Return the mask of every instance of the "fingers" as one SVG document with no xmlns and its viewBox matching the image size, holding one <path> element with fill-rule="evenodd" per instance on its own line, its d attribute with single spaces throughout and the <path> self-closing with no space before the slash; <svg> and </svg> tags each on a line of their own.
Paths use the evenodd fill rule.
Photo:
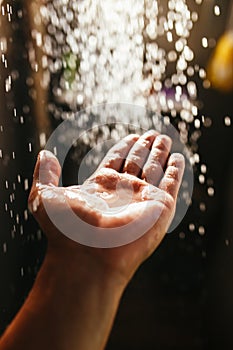
<svg viewBox="0 0 233 350">
<path fill-rule="evenodd" d="M 158 132 L 154 131 L 155 130 L 150 130 L 140 137 L 135 143 L 131 149 L 125 161 L 123 172 L 136 176 L 138 176 L 142 169 L 147 159 L 150 152 L 150 149 L 155 139 L 158 135 Z"/>
<path fill-rule="evenodd" d="M 164 172 L 164 168 L 166 164 L 171 148 L 172 142 L 170 138 L 168 136 L 164 135 L 160 135 L 156 137 L 156 138 L 151 149 L 150 155 L 149 155 L 148 159 L 143 168 L 142 175 L 142 179 L 153 185 L 157 185 L 162 177 Z"/>
<path fill-rule="evenodd" d="M 120 171 L 125 160 L 130 150 L 135 143 L 139 138 L 141 136 L 134 134 L 132 134 L 127 136 L 111 148 L 101 163 L 98 169 L 105 167 L 107 168 L 111 168 L 117 171 Z"/>
<path fill-rule="evenodd" d="M 165 172 L 164 176 L 161 181 L 159 187 L 161 189 L 172 196 L 175 201 L 181 184 L 185 166 L 185 161 L 184 156 L 178 153 L 173 153 L 170 157 L 168 161 L 167 168 Z"/>
<path fill-rule="evenodd" d="M 39 154 L 35 168 L 33 178 L 33 186 L 31 187 L 35 187 L 37 184 L 48 185 L 58 186 L 60 176 L 61 172 L 61 168 L 59 163 L 56 157 L 51 152 L 43 150 Z"/>
</svg>

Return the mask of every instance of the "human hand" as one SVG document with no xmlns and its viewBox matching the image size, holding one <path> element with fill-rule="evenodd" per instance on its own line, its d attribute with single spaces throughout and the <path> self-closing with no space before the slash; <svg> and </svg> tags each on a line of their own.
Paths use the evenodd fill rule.
<svg viewBox="0 0 233 350">
<path fill-rule="evenodd" d="M 119 142 L 109 151 L 94 174 L 82 186 L 57 187 L 61 171 L 57 158 L 51 153 L 47 151 L 41 151 L 35 168 L 33 184 L 29 199 L 29 206 L 33 214 L 48 238 L 49 251 L 59 259 L 63 256 L 72 259 L 72 263 L 81 262 L 85 265 L 86 261 L 90 267 L 90 260 L 95 268 L 111 275 L 123 277 L 123 283 L 127 283 L 137 268 L 158 246 L 166 233 L 174 214 L 177 196 L 184 170 L 184 159 L 182 155 L 176 154 L 169 155 L 172 143 L 169 137 L 162 135 L 154 131 L 150 131 L 141 136 L 131 134 Z M 137 228 L 137 223 L 141 223 L 146 228 L 149 221 L 149 229 L 142 233 L 141 237 L 129 244 L 107 249 L 88 247 L 71 240 L 61 233 L 50 220 L 45 208 L 47 205 L 59 216 L 64 216 L 64 224 L 70 224 L 65 220 L 67 205 L 82 220 L 96 228 L 96 233 L 100 227 L 110 232 L 112 228 L 128 228 L 130 232 L 124 230 L 125 234 L 133 236 L 133 230 Z M 74 229 L 79 230 L 81 226 Z M 139 216 L 140 221 L 136 221 Z"/>
</svg>

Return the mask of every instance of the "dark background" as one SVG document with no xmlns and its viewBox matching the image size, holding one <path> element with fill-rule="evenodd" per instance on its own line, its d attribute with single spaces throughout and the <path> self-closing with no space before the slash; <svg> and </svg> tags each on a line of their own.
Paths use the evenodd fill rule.
<svg viewBox="0 0 233 350">
<path fill-rule="evenodd" d="M 207 178 L 214 181 L 215 195 L 211 198 L 207 193 L 208 184 L 200 185 L 198 179 L 201 170 L 197 166 L 195 170 L 195 185 L 192 205 L 183 221 L 174 233 L 167 236 L 162 244 L 149 260 L 143 264 L 134 277 L 124 295 L 107 348 L 109 350 L 121 349 L 126 350 L 157 349 L 161 350 L 176 349 L 233 349 L 233 262 L 232 201 L 233 191 L 232 184 L 233 166 L 232 161 L 233 129 L 224 124 L 225 115 L 232 116 L 232 93 L 225 93 L 211 89 L 205 89 L 199 85 L 199 96 L 203 104 L 200 113 L 211 118 L 212 123 L 211 127 L 202 127 L 202 135 L 198 143 L 201 162 L 207 164 Z M 28 33 L 29 19 L 24 3 L 19 1 L 12 1 L 13 8 L 24 13 L 22 18 L 13 15 L 12 19 L 8 52 L 8 68 L 0 68 L 0 103 L 1 107 L 0 120 L 0 170 L 0 328 L 2 333 L 22 304 L 32 285 L 43 258 L 46 246 L 46 240 L 27 210 L 27 198 L 36 156 L 39 150 L 38 127 L 34 115 L 34 104 L 28 79 L 31 72 L 28 56 Z M 204 33 L 210 33 L 216 40 L 223 33 L 231 1 L 225 1 L 220 4 L 223 12 L 219 19 L 214 22 L 211 18 L 201 23 L 193 34 L 192 40 L 197 52 L 196 60 L 203 66 L 211 54 L 211 50 L 200 49 L 200 39 Z M 13 71 L 15 75 L 14 88 L 8 93 L 4 92 L 6 77 Z M 1 36 L 7 32 L 6 24 L 1 17 Z M 198 232 L 198 226 L 205 226 L 205 233 L 202 237 Z M 206 0 L 205 17 L 209 14 L 208 9 L 212 2 Z M 203 213 L 200 209 L 200 202 L 206 202 L 206 209 Z M 195 230 L 190 232 L 189 223 L 195 224 Z M 28 147 L 30 142 L 33 150 Z M 16 114 L 13 110 L 17 106 Z"/>
</svg>

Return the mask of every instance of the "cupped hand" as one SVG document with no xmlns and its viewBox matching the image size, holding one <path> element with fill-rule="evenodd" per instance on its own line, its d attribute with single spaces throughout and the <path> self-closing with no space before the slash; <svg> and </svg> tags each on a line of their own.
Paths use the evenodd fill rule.
<svg viewBox="0 0 233 350">
<path fill-rule="evenodd" d="M 174 215 L 177 197 L 184 170 L 184 157 L 180 154 L 170 154 L 172 142 L 169 137 L 152 130 L 141 136 L 137 135 L 129 135 L 116 144 L 107 154 L 94 174 L 80 186 L 58 187 L 61 170 L 58 160 L 51 152 L 43 151 L 39 154 L 34 173 L 34 178 L 29 200 L 29 208 L 47 236 L 48 240 L 49 250 L 59 258 L 63 255 L 72 258 L 74 265 L 75 261 L 84 263 L 92 261 L 94 266 L 122 276 L 127 282 L 140 264 L 157 248 L 166 233 Z M 98 239 L 99 229 L 109 233 L 108 248 L 96 248 L 81 244 L 66 237 L 53 221 L 48 213 L 48 207 L 63 224 L 64 228 L 70 224 L 67 209 L 71 209 L 84 225 L 73 225 L 71 229 L 75 238 L 76 231 L 86 236 L 90 227 Z M 114 240 L 119 233 L 119 243 L 117 248 L 115 243 L 111 245 L 111 236 L 114 228 Z M 125 244 L 125 236 L 132 243 Z"/>
</svg>

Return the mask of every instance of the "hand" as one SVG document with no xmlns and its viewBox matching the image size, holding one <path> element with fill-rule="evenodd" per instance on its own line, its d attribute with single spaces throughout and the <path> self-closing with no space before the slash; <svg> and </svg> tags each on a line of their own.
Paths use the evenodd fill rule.
<svg viewBox="0 0 233 350">
<path fill-rule="evenodd" d="M 31 291 L 22 308 L 0 340 L 0 349 L 16 350 L 43 349 L 48 348 L 65 350 L 74 348 L 86 350 L 104 350 L 123 291 L 136 269 L 157 247 L 163 238 L 174 214 L 176 200 L 184 169 L 184 158 L 178 154 L 169 155 L 172 141 L 166 136 L 151 130 L 140 137 L 136 135 L 127 136 L 110 150 L 95 173 L 83 185 L 64 188 L 57 188 L 61 171 L 58 161 L 52 153 L 44 151 L 39 155 L 34 174 L 34 179 L 29 199 L 29 206 L 48 238 L 48 251 Z M 46 208 L 63 224 L 64 231 L 70 224 L 67 213 L 72 210 L 79 219 L 80 225 L 71 227 L 73 237 L 80 229 L 83 236 L 87 235 L 91 226 L 97 237 L 100 229 L 111 236 L 110 240 L 123 233 L 131 238 L 139 226 L 142 236 L 129 244 L 112 248 L 95 248 L 78 243 L 66 237 L 52 222 Z M 143 232 L 149 221 L 149 230 Z M 115 230 L 113 236 L 111 230 Z"/>
<path fill-rule="evenodd" d="M 48 238 L 49 251 L 59 259 L 64 255 L 72 259 L 72 263 L 79 262 L 92 262 L 95 269 L 100 269 L 111 274 L 123 277 L 124 282 L 126 285 L 137 268 L 158 246 L 166 233 L 174 214 L 177 196 L 184 170 L 184 159 L 182 155 L 176 153 L 169 156 L 172 140 L 167 136 L 161 135 L 155 131 L 150 131 L 141 136 L 135 135 L 129 135 L 114 146 L 107 154 L 94 174 L 82 186 L 57 187 L 61 171 L 58 161 L 54 155 L 47 151 L 42 151 L 39 155 L 34 174 L 34 179 L 29 201 L 29 207 Z M 141 223 L 146 225 L 151 219 L 153 225 L 138 239 L 127 245 L 107 249 L 84 246 L 69 239 L 58 230 L 50 220 L 45 209 L 47 205 L 61 217 L 65 213 L 68 205 L 77 216 L 89 224 L 96 227 L 96 233 L 100 227 L 110 231 L 113 228 L 130 227 L 132 232 L 127 232 L 128 236 L 133 233 L 132 227 L 136 228 L 134 222 L 139 216 Z"/>
</svg>

